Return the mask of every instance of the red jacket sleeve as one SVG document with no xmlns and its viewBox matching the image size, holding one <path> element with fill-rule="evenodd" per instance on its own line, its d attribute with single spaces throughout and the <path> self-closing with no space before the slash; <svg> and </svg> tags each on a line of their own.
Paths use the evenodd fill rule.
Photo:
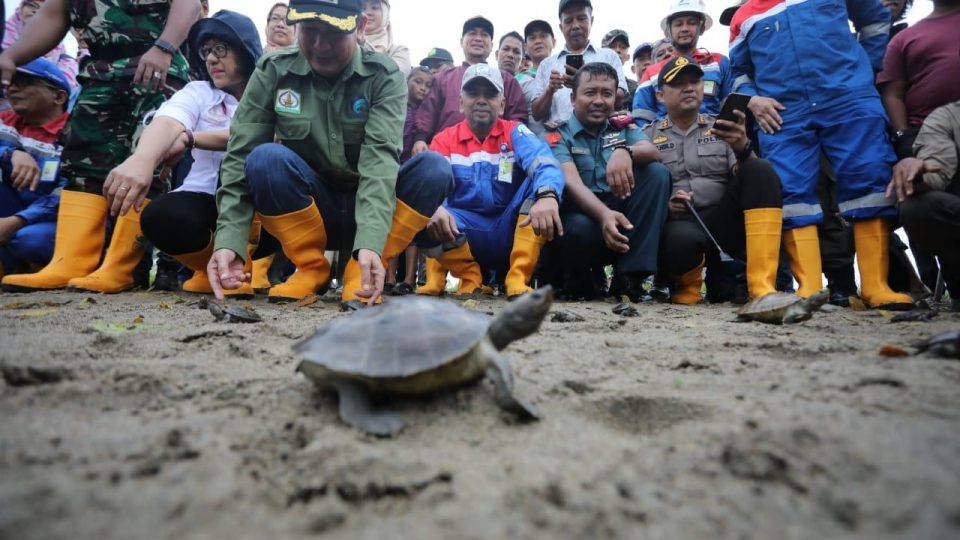
<svg viewBox="0 0 960 540">
<path fill-rule="evenodd" d="M 522 88 L 513 75 L 506 71 L 502 71 L 504 82 L 505 112 L 503 116 L 505 120 L 515 121 L 526 124 L 528 120 L 528 111 L 527 102 Z"/>
</svg>

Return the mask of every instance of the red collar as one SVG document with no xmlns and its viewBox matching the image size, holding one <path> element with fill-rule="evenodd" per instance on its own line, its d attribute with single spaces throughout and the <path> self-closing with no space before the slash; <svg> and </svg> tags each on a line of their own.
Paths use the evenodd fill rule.
<svg viewBox="0 0 960 540">
<path fill-rule="evenodd" d="M 459 142 L 466 142 L 472 140 L 479 140 L 470 128 L 467 121 L 463 119 L 458 126 L 457 136 Z M 505 131 L 505 120 L 498 117 L 490 133 L 485 141 L 491 138 L 499 139 Z"/>
<path fill-rule="evenodd" d="M 2 113 L 2 121 L 17 130 L 17 132 L 22 133 L 26 130 L 38 130 L 47 134 L 52 138 L 57 138 L 65 126 L 69 118 L 69 113 L 65 112 L 60 116 L 46 123 L 39 126 L 28 125 L 23 118 L 12 110 L 9 110 Z"/>
</svg>

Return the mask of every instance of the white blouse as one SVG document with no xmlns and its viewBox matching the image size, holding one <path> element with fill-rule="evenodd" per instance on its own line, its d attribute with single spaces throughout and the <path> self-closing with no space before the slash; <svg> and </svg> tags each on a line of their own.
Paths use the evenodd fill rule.
<svg viewBox="0 0 960 540">
<path fill-rule="evenodd" d="M 196 81 L 188 84 L 161 106 L 156 115 L 174 119 L 193 132 L 214 131 L 221 131 L 229 128 L 238 105 L 238 100 L 230 94 L 214 87 L 208 81 Z M 196 148 L 191 151 L 194 162 L 190 171 L 183 183 L 176 191 L 183 191 L 203 193 L 214 195 L 216 191 L 219 171 L 225 152 L 204 150 Z"/>
</svg>

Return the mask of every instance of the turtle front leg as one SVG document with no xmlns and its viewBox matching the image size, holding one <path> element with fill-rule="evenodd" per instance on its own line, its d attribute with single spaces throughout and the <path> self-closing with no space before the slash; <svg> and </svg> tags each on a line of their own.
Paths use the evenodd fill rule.
<svg viewBox="0 0 960 540">
<path fill-rule="evenodd" d="M 373 410 L 367 390 L 363 385 L 357 382 L 344 379 L 339 379 L 330 382 L 339 395 L 339 413 L 341 420 L 352 427 L 368 434 L 383 437 L 393 436 L 405 426 L 404 421 L 397 415 L 389 413 L 377 412 Z"/>
<path fill-rule="evenodd" d="M 522 421 L 538 421 L 543 417 L 535 405 L 518 399 L 513 394 L 513 377 L 511 367 L 507 359 L 502 356 L 488 339 L 484 339 L 479 345 L 483 358 L 486 363 L 485 374 L 494 384 L 494 397 L 500 407 L 504 410 L 514 414 Z"/>
</svg>

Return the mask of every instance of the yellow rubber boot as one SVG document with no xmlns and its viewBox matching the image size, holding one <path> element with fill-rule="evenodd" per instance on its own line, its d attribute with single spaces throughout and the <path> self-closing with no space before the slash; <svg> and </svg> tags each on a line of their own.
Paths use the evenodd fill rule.
<svg viewBox="0 0 960 540">
<path fill-rule="evenodd" d="M 385 269 L 387 260 L 398 255 L 410 245 L 414 237 L 427 226 L 430 218 L 422 215 L 402 201 L 398 199 L 390 230 L 384 247 L 381 254 L 381 259 Z M 362 289 L 362 277 L 359 262 L 351 256 L 344 271 L 344 285 L 342 295 L 342 301 L 347 302 L 354 300 L 364 301 L 355 293 Z"/>
<path fill-rule="evenodd" d="M 255 292 L 262 294 L 269 290 L 271 286 L 269 279 L 268 273 L 274 259 L 275 255 L 270 256 L 253 261 L 252 266 L 252 278 L 251 285 Z"/>
<path fill-rule="evenodd" d="M 783 212 L 781 208 L 763 208 L 744 211 L 746 238 L 746 267 L 748 291 L 752 300 L 776 292 L 775 283 L 779 265 L 782 230 Z"/>
<path fill-rule="evenodd" d="M 700 303 L 702 299 L 701 293 L 703 284 L 703 271 L 705 264 L 705 257 L 695 268 L 675 279 L 676 290 L 671 298 L 671 302 L 675 304 L 690 305 L 694 305 Z"/>
<path fill-rule="evenodd" d="M 194 275 L 183 283 L 182 290 L 185 292 L 197 294 L 211 294 L 213 291 L 208 279 L 206 268 L 213 251 L 213 241 L 212 236 L 206 247 L 200 251 L 172 256 L 179 262 L 189 269 L 194 271 Z"/>
<path fill-rule="evenodd" d="M 912 309 L 913 301 L 910 296 L 893 291 L 888 285 L 889 257 L 889 240 L 890 232 L 888 222 L 882 218 L 854 222 L 854 235 L 857 258 L 861 280 L 861 297 L 867 305 L 873 308 L 899 310 Z"/>
<path fill-rule="evenodd" d="M 145 238 L 140 225 L 141 212 L 150 203 L 146 198 L 140 212 L 132 208 L 126 214 L 117 218 L 109 247 L 100 268 L 88 276 L 71 279 L 68 283 L 68 290 L 84 291 L 114 294 L 132 289 L 134 285 L 133 272 L 144 255 Z"/>
<path fill-rule="evenodd" d="M 444 293 L 446 286 L 447 269 L 434 258 L 426 257 L 426 277 L 425 284 L 416 289 L 416 293 L 420 295 L 439 296 Z"/>
<path fill-rule="evenodd" d="M 296 266 L 296 272 L 284 283 L 272 287 L 269 293 L 270 301 L 297 301 L 314 294 L 328 283 L 330 276 L 330 265 L 324 255 L 327 242 L 327 238 L 323 220 L 316 205 L 312 202 L 306 208 L 287 214 L 276 216 L 261 216 L 263 227 L 280 242 L 284 253 Z"/>
<path fill-rule="evenodd" d="M 799 284 L 799 289 L 796 294 L 801 297 L 806 298 L 818 292 L 823 288 L 822 273 L 822 263 L 820 251 L 818 234 L 816 224 L 783 232 L 783 242 L 788 254 L 792 271 Z"/>
<path fill-rule="evenodd" d="M 96 269 L 101 257 L 104 244 L 106 221 L 108 206 L 105 197 L 74 191 L 62 191 L 58 213 L 58 225 L 56 230 L 54 252 L 50 263 L 38 272 L 31 274 L 11 274 L 2 279 L 3 290 L 11 292 L 24 292 L 65 288 L 71 279 L 88 275 Z"/>
<path fill-rule="evenodd" d="M 542 248 L 546 242 L 545 238 L 536 234 L 531 226 L 520 227 L 519 224 L 528 216 L 520 214 L 514 234 L 513 246 L 510 257 L 510 266 L 505 279 L 505 286 L 508 299 L 533 291 L 529 284 L 532 279 Z"/>
</svg>

